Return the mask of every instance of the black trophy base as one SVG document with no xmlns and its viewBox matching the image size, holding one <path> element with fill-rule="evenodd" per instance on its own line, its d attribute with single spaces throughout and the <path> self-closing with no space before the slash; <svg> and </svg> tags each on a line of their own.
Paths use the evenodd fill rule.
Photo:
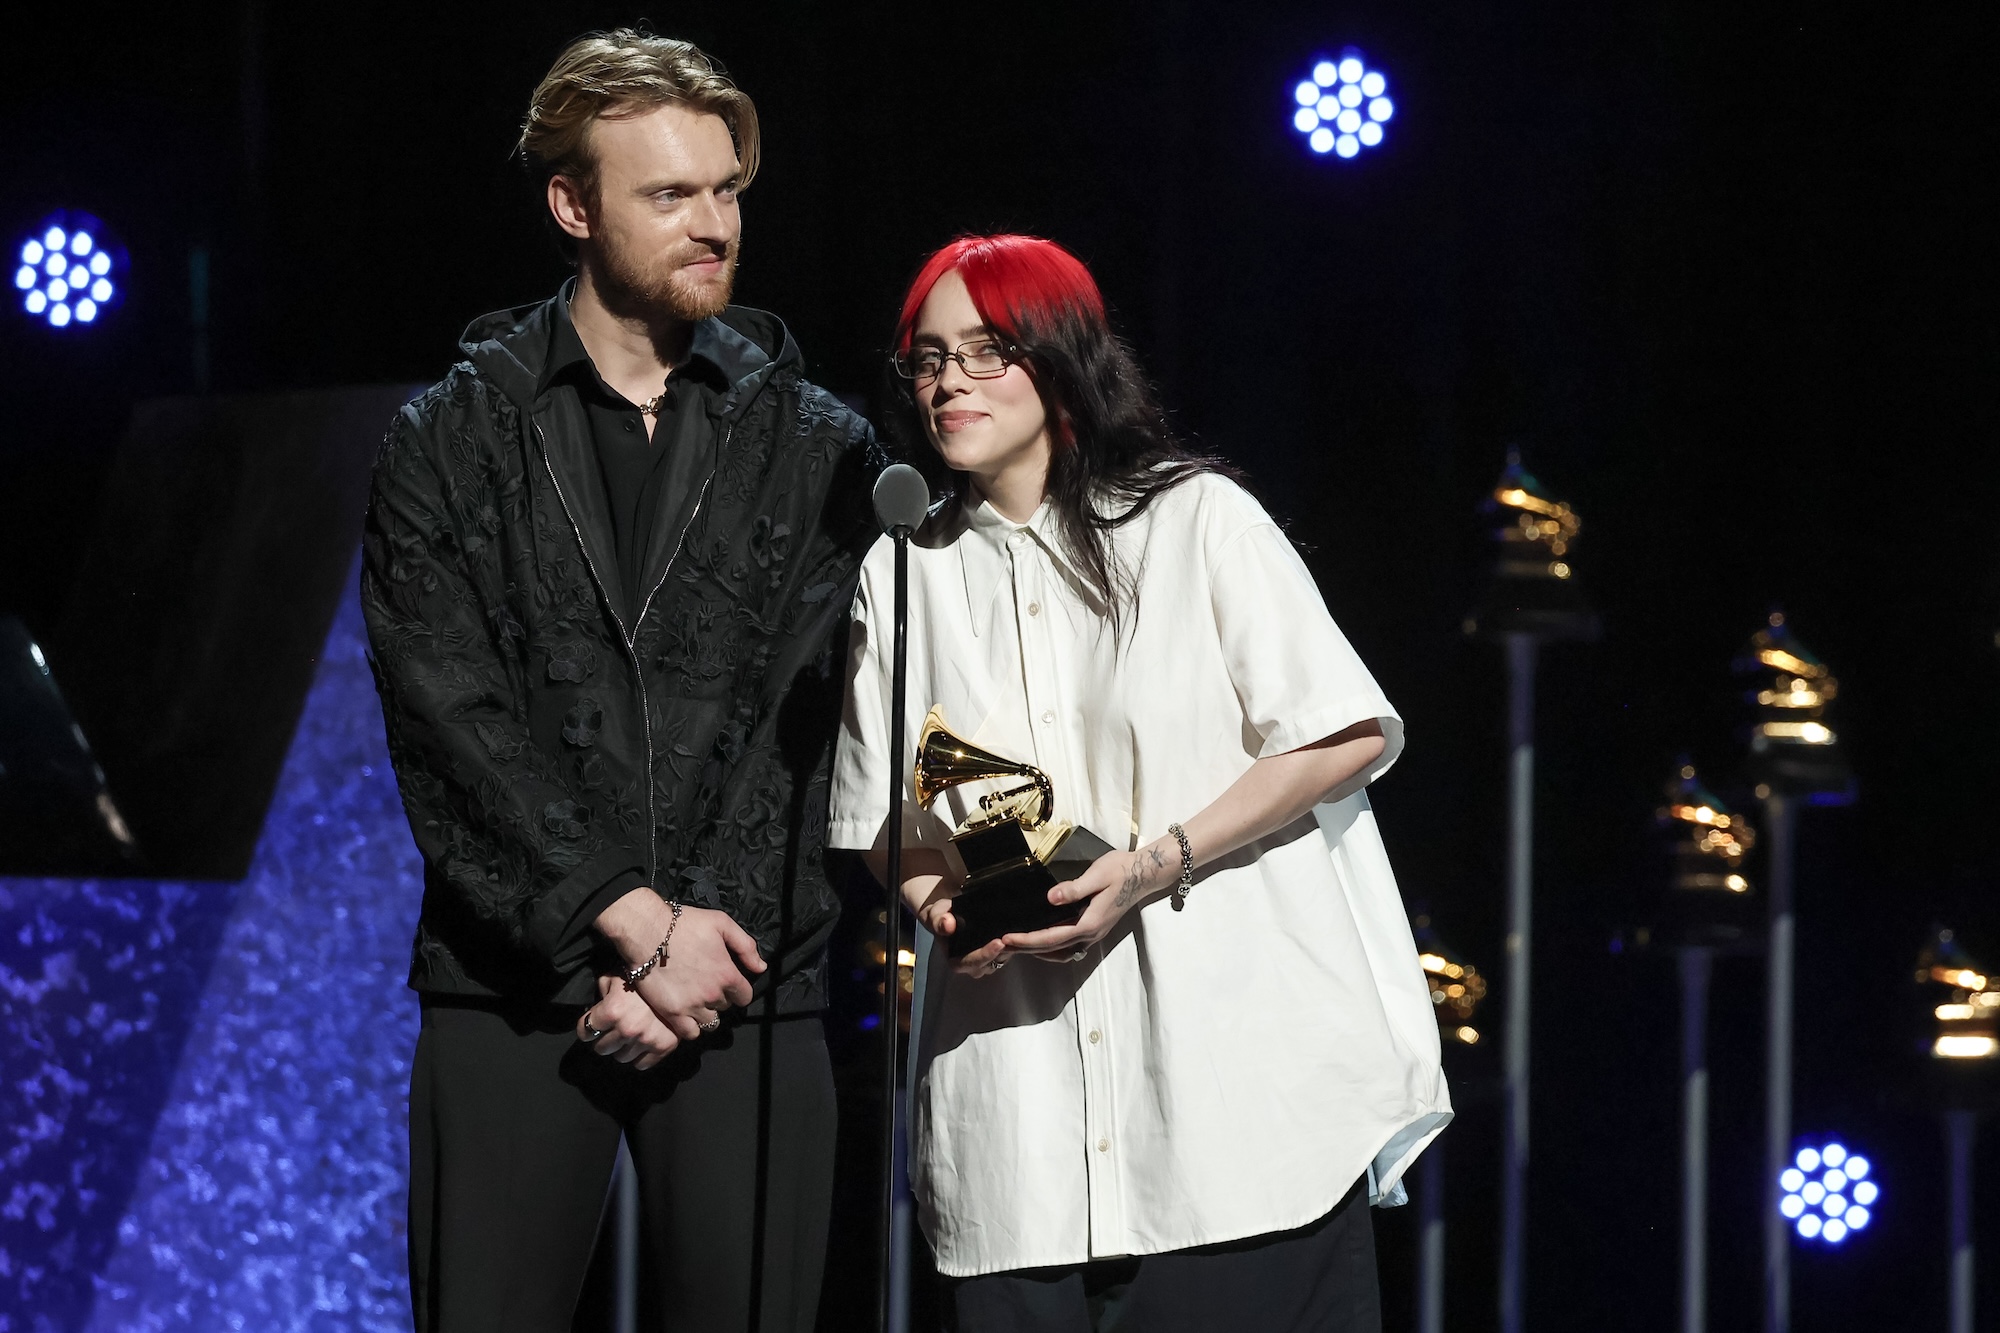
<svg viewBox="0 0 2000 1333">
<path fill-rule="evenodd" d="M 961 957 L 1006 934 L 1030 932 L 1075 923 L 1083 913 L 1084 903 L 1057 905 L 1049 903 L 1047 894 L 1056 883 L 1076 878 L 1099 857 L 1111 850 L 1108 844 L 1086 829 L 1076 828 L 1063 841 L 1046 863 L 1026 854 L 1001 867 L 982 869 L 967 862 L 971 873 L 966 886 L 951 904 L 956 928 L 947 940 L 950 957 Z M 971 850 L 966 839 L 957 840 L 962 856 Z"/>
</svg>

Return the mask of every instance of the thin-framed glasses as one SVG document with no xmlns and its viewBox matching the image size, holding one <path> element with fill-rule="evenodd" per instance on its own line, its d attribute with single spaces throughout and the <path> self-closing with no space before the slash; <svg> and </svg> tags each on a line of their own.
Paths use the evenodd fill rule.
<svg viewBox="0 0 2000 1333">
<path fill-rule="evenodd" d="M 931 381 L 941 376 L 946 361 L 955 361 L 970 379 L 990 379 L 1000 377 L 1019 356 L 1019 349 L 996 340 L 984 339 L 963 343 L 954 351 L 931 345 L 916 345 L 895 353 L 890 360 L 897 374 L 912 381 Z"/>
</svg>

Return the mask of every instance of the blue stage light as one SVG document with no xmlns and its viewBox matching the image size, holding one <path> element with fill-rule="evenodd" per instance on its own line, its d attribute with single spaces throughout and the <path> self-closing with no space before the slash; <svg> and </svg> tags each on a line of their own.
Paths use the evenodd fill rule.
<svg viewBox="0 0 2000 1333">
<path fill-rule="evenodd" d="M 1359 51 L 1347 50 L 1338 61 L 1324 58 L 1313 65 L 1310 79 L 1298 82 L 1293 89 L 1294 110 L 1290 114 L 1292 125 L 1315 155 L 1333 154 L 1345 159 L 1353 159 L 1365 149 L 1379 146 L 1385 138 L 1384 125 L 1394 113 L 1394 105 L 1386 95 L 1387 81 L 1383 72 L 1369 69 Z"/>
<path fill-rule="evenodd" d="M 1800 1238 L 1836 1245 L 1868 1226 L 1872 1217 L 1871 1207 L 1880 1198 L 1880 1186 L 1871 1178 L 1871 1163 L 1836 1141 L 1820 1147 L 1802 1147 L 1795 1156 L 1795 1165 L 1782 1171 L 1778 1182 L 1783 1192 L 1778 1206 L 1781 1215 L 1793 1223 Z"/>
<path fill-rule="evenodd" d="M 95 324 L 118 301 L 125 281 L 125 256 L 98 219 L 84 214 L 65 212 L 45 221 L 18 249 L 14 283 L 24 312 L 54 328 Z"/>
</svg>

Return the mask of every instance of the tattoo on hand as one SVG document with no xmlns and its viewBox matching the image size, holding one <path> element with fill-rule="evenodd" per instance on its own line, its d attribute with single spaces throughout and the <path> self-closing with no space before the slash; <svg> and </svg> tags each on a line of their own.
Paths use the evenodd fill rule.
<svg viewBox="0 0 2000 1333">
<path fill-rule="evenodd" d="M 1157 846 L 1138 853 L 1130 867 L 1124 884 L 1117 895 L 1115 905 L 1121 909 L 1127 909 L 1146 894 L 1146 881 L 1149 874 L 1160 871 L 1165 865 L 1164 854 Z"/>
</svg>

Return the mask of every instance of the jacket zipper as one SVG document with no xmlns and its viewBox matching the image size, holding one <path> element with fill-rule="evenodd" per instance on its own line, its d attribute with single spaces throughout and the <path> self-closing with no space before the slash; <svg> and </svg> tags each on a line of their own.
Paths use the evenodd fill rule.
<svg viewBox="0 0 2000 1333">
<path fill-rule="evenodd" d="M 635 636 L 628 630 L 605 590 L 605 585 L 596 568 L 549 458 L 545 433 L 537 421 L 534 427 L 543 451 L 545 469 L 575 536 L 587 569 L 605 601 L 634 670 L 634 680 L 640 696 L 646 750 L 645 775 L 646 802 L 645 813 L 648 829 L 648 885 L 658 891 L 657 828 L 653 771 L 655 759 L 650 720 L 650 706 L 644 683 L 644 672 L 637 655 Z M 704 481 L 695 505 L 677 538 L 667 566 L 642 605 L 639 621 L 643 622 L 653 597 L 664 584 L 688 532 L 701 511 L 712 476 Z M 725 433 L 724 448 L 729 443 Z"/>
</svg>

